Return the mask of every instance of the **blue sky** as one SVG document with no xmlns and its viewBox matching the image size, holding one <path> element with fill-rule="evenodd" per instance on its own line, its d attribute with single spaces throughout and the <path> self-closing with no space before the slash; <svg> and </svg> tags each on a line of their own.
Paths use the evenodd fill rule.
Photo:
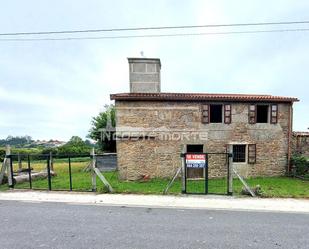
<svg viewBox="0 0 309 249">
<path fill-rule="evenodd" d="M 91 118 L 103 109 L 104 105 L 110 103 L 109 94 L 129 91 L 127 57 L 138 56 L 142 50 L 146 57 L 160 58 L 162 65 L 162 91 L 173 92 L 258 93 L 297 97 L 302 101 L 294 104 L 294 130 L 306 131 L 309 126 L 308 112 L 309 108 L 308 90 L 309 70 L 309 32 L 287 32 L 284 33 L 248 34 L 164 38 L 149 38 L 106 40 L 12 42 L 0 42 L 0 137 L 4 138 L 10 135 L 30 135 L 36 139 L 57 139 L 66 140 L 75 134 L 85 138 L 90 127 Z M 0 33 L 51 30 L 70 30 L 150 26 L 193 25 L 255 22 L 309 20 L 309 1 L 262 0 L 250 1 L 241 0 L 227 1 L 132 1 L 101 1 L 55 0 L 51 1 L 33 0 L 21 1 L 12 0 L 0 2 Z M 186 30 L 185 32 L 231 31 L 226 28 L 207 30 Z M 309 25 L 297 25 L 301 28 L 309 28 Z"/>
</svg>

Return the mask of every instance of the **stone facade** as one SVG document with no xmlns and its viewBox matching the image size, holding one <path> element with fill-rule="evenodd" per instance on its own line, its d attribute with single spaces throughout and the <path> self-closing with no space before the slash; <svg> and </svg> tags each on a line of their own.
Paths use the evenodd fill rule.
<svg viewBox="0 0 309 249">
<path fill-rule="evenodd" d="M 256 144 L 256 163 L 249 165 L 247 157 L 245 162 L 232 164 L 244 177 L 255 176 L 272 176 L 283 175 L 286 171 L 289 150 L 290 118 L 291 103 L 278 103 L 278 120 L 277 124 L 264 123 L 248 124 L 248 108 L 249 102 L 230 102 L 232 111 L 232 120 L 231 124 L 217 123 L 202 124 L 202 105 L 208 102 L 194 101 L 136 101 L 116 100 L 116 115 L 117 131 L 120 137 L 117 141 L 118 167 L 121 179 L 134 180 L 146 175 L 153 177 L 171 177 L 181 164 L 180 152 L 186 152 L 186 145 L 196 144 L 203 145 L 204 152 L 221 152 L 232 151 L 232 144 Z M 221 155 L 209 155 L 209 177 L 226 177 L 226 157 Z M 224 102 L 220 103 L 215 104 L 225 104 Z"/>
</svg>

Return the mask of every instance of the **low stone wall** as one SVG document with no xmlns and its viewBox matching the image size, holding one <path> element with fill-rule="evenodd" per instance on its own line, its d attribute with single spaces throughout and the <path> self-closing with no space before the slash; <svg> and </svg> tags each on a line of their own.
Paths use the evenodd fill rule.
<svg viewBox="0 0 309 249">
<path fill-rule="evenodd" d="M 301 154 L 305 156 L 309 157 L 309 132 L 293 132 L 292 141 L 292 153 L 295 154 Z"/>
</svg>

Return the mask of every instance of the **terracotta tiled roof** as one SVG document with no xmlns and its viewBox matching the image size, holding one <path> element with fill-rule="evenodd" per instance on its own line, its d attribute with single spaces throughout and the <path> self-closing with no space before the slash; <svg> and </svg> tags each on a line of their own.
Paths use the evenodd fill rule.
<svg viewBox="0 0 309 249">
<path fill-rule="evenodd" d="M 309 132 L 293 132 L 293 135 L 296 136 L 309 136 Z"/>
<path fill-rule="evenodd" d="M 230 101 L 245 102 L 252 101 L 261 102 L 265 101 L 278 102 L 292 102 L 299 101 L 298 98 L 267 95 L 242 94 L 221 94 L 199 93 L 120 93 L 118 94 L 111 94 L 110 96 L 111 100 L 116 100 L 137 101 L 146 100 L 167 101 Z"/>
</svg>

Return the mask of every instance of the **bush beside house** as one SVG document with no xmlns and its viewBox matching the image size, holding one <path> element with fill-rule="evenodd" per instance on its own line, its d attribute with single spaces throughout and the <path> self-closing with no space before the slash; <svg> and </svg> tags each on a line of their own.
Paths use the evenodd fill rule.
<svg viewBox="0 0 309 249">
<path fill-rule="evenodd" d="M 305 156 L 297 154 L 296 154 L 292 156 L 292 158 L 291 162 L 293 166 L 293 173 L 295 176 L 299 176 L 304 177 L 304 178 L 309 180 L 309 158 Z"/>
</svg>

